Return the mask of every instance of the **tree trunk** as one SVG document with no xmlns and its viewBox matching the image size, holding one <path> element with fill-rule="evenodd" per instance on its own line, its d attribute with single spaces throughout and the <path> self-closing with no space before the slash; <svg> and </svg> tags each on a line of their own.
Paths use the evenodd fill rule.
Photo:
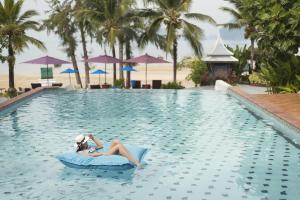
<svg viewBox="0 0 300 200">
<path fill-rule="evenodd" d="M 116 63 L 114 63 L 113 66 L 113 86 L 116 80 Z M 112 50 L 112 54 L 114 58 L 116 58 L 116 54 L 115 47 L 113 44 Z"/>
<path fill-rule="evenodd" d="M 177 39 L 174 39 L 173 44 L 173 82 L 176 83 L 177 79 L 177 55 L 178 57 L 177 52 L 177 48 L 178 44 Z"/>
<path fill-rule="evenodd" d="M 81 89 L 82 88 L 82 84 L 79 71 L 76 59 L 75 52 L 73 51 L 70 57 L 71 57 L 72 62 L 74 70 L 78 71 L 75 73 L 75 75 L 77 84 L 80 85 Z"/>
<path fill-rule="evenodd" d="M 125 48 L 126 60 L 130 59 L 131 57 L 131 51 L 130 40 L 126 40 L 125 44 Z M 129 89 L 130 88 L 131 74 L 128 70 L 126 73 L 126 85 Z"/>
<path fill-rule="evenodd" d="M 255 46 L 255 40 L 253 39 L 251 39 L 251 69 L 249 71 L 250 75 L 252 72 L 253 69 L 254 71 L 254 60 L 255 48 L 254 44 Z"/>
<path fill-rule="evenodd" d="M 88 86 L 90 83 L 90 78 L 89 71 L 90 69 L 89 64 L 86 60 L 88 59 L 88 55 L 86 41 L 84 29 L 82 23 L 79 27 L 81 36 L 83 51 L 85 63 L 85 88 L 88 88 Z"/>
<path fill-rule="evenodd" d="M 123 66 L 123 62 L 122 64 L 123 60 L 124 48 L 123 42 L 120 38 L 119 40 L 119 61 L 120 59 L 121 63 L 119 63 L 119 79 L 124 79 L 124 75 L 122 70 Z"/>
<path fill-rule="evenodd" d="M 12 43 L 12 39 L 10 35 L 9 37 L 8 42 L 8 58 L 7 58 L 9 69 L 9 90 L 15 90 L 14 72 L 15 59 Z"/>
</svg>

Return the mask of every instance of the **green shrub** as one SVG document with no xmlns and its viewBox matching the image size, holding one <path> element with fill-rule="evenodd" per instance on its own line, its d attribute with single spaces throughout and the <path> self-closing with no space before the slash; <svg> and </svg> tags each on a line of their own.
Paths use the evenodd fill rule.
<svg viewBox="0 0 300 200">
<path fill-rule="evenodd" d="M 255 72 L 253 72 L 253 73 L 249 75 L 249 80 L 250 84 L 263 86 L 267 86 L 268 84 L 266 80 L 261 77 L 259 73 Z"/>
<path fill-rule="evenodd" d="M 249 71 L 248 63 L 247 60 L 250 59 L 250 52 L 247 47 L 247 45 L 242 46 L 244 47 L 239 47 L 238 44 L 235 48 L 229 47 L 231 46 L 226 45 L 226 48 L 232 52 L 234 57 L 238 59 L 238 62 L 233 65 L 233 71 L 235 72 L 238 79 L 239 80 L 242 75 L 243 72 Z"/>
<path fill-rule="evenodd" d="M 119 79 L 115 81 L 114 82 L 114 87 L 120 88 L 124 88 L 125 87 L 124 83 L 124 79 Z"/>
<path fill-rule="evenodd" d="M 17 90 L 14 88 L 9 88 L 5 95 L 6 96 L 10 98 L 16 97 L 17 95 Z"/>
<path fill-rule="evenodd" d="M 181 85 L 181 82 L 175 83 L 177 82 L 168 82 L 167 84 L 163 84 L 162 87 L 162 89 L 184 89 L 185 87 Z"/>
<path fill-rule="evenodd" d="M 185 57 L 179 64 L 179 68 L 187 68 L 191 69 L 191 73 L 188 75 L 186 79 L 190 81 L 193 81 L 196 87 L 199 85 L 200 86 L 207 76 L 208 75 L 208 71 L 207 64 L 198 58 L 189 57 Z"/>
<path fill-rule="evenodd" d="M 262 64 L 260 75 L 261 77 L 267 81 L 269 89 L 272 93 L 291 92 L 292 92 L 296 89 L 297 89 L 298 82 L 298 78 L 300 75 L 300 58 L 295 56 L 291 56 L 291 57 L 284 59 L 286 60 L 280 59 L 275 59 L 272 61 L 267 62 Z"/>
<path fill-rule="evenodd" d="M 278 87 L 278 88 L 281 94 L 282 93 L 296 93 L 300 91 L 300 76 L 297 75 L 296 78 L 297 80 L 293 82 L 295 83 L 291 84 L 286 84 L 288 85 L 281 87 L 283 86 Z"/>
</svg>

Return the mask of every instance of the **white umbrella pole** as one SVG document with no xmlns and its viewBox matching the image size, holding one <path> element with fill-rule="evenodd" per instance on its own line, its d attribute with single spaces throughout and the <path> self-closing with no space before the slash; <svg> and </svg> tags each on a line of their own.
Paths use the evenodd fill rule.
<svg viewBox="0 0 300 200">
<path fill-rule="evenodd" d="M 49 69 L 48 66 L 48 62 L 47 64 L 47 85 L 49 88 L 49 82 L 48 69 Z"/>
<path fill-rule="evenodd" d="M 100 73 L 99 76 L 99 85 L 101 85 L 100 82 Z"/>
<path fill-rule="evenodd" d="M 69 82 L 71 86 L 71 77 L 69 72 Z"/>
<path fill-rule="evenodd" d="M 106 62 L 105 65 L 105 83 L 103 84 L 106 84 Z"/>
<path fill-rule="evenodd" d="M 147 62 L 146 65 L 146 70 L 145 74 L 146 80 L 146 85 L 147 85 Z M 146 87 L 147 87 L 147 86 L 146 86 Z"/>
</svg>

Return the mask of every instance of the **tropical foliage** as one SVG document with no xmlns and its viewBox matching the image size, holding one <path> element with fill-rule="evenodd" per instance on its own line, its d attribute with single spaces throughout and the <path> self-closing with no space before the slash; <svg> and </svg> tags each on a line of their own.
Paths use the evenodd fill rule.
<svg viewBox="0 0 300 200">
<path fill-rule="evenodd" d="M 1 40 L 6 44 L 6 48 L 8 52 L 8 56 L 4 59 L 7 61 L 9 69 L 9 92 L 13 95 L 17 94 L 16 93 L 14 77 L 14 68 L 16 60 L 15 54 L 22 52 L 30 43 L 41 49 L 46 49 L 43 43 L 35 38 L 28 35 L 27 32 L 30 30 L 39 31 L 39 23 L 31 19 L 39 14 L 34 10 L 27 10 L 22 13 L 22 7 L 25 0 L 5 0 L 0 2 L 0 32 Z"/>
<path fill-rule="evenodd" d="M 5 62 L 5 58 L 6 59 L 3 53 L 3 52 L 7 47 L 7 43 L 3 37 L 0 37 L 0 62 L 3 62 L 1 63 Z"/>
<path fill-rule="evenodd" d="M 261 73 L 255 72 L 253 72 L 253 73 L 249 75 L 249 81 L 251 85 L 263 86 L 267 86 L 268 85 L 267 81 L 263 78 L 262 77 L 260 74 Z"/>
<path fill-rule="evenodd" d="M 52 32 L 56 34 L 60 37 L 63 46 L 65 46 L 65 50 L 67 54 L 71 59 L 74 68 L 77 72 L 75 73 L 76 77 L 76 81 L 78 85 L 82 86 L 80 75 L 78 70 L 78 66 L 75 52 L 77 47 L 77 44 L 75 36 L 76 30 L 76 23 L 74 18 L 73 11 L 72 2 L 66 0 L 62 2 L 57 0 L 50 0 L 49 3 L 50 9 L 47 14 L 49 14 L 48 19 L 44 20 L 43 28 L 46 28 L 48 32 Z"/>
<path fill-rule="evenodd" d="M 255 20 L 255 26 L 257 30 L 257 37 L 258 45 L 260 49 L 264 50 L 265 56 L 271 59 L 275 57 L 280 57 L 281 58 L 288 54 L 296 54 L 300 45 L 300 19 L 299 15 L 300 11 L 300 2 L 296 1 L 282 0 L 284 1 L 276 0 L 270 0 L 266 1 L 261 0 L 253 2 L 246 1 L 244 7 L 250 10 L 257 10 L 257 20 Z"/>
<path fill-rule="evenodd" d="M 86 3 L 86 1 L 84 0 L 76 0 L 75 7 L 74 5 L 73 12 L 75 17 L 74 20 L 79 31 L 82 45 L 84 62 L 85 68 L 85 88 L 89 88 L 88 87 L 90 83 L 90 67 L 88 61 L 87 63 L 88 56 L 87 43 L 86 36 L 88 35 L 92 38 L 94 34 L 93 33 L 92 28 L 93 30 L 93 26 L 92 23 L 90 23 L 89 19 L 82 16 L 81 15 L 82 10 L 85 9 Z"/>
<path fill-rule="evenodd" d="M 208 71 L 207 64 L 198 58 L 196 57 L 186 57 L 178 64 L 179 68 L 187 68 L 191 70 L 191 73 L 187 76 L 187 80 L 193 81 L 195 85 L 195 87 L 199 86 L 204 82 L 208 75 Z"/>
<path fill-rule="evenodd" d="M 235 48 L 229 47 L 231 46 L 226 46 L 232 53 L 233 51 L 233 56 L 238 59 L 238 63 L 235 64 L 233 69 L 236 74 L 238 77 L 239 78 L 242 74 L 242 73 L 246 71 L 250 71 L 248 64 L 248 60 L 250 57 L 250 53 L 247 47 L 247 45 L 245 45 L 242 47 L 236 46 Z"/>
<path fill-rule="evenodd" d="M 300 71 L 300 57 L 296 56 L 291 56 L 290 58 L 283 61 L 281 60 L 275 60 L 271 62 L 271 61 L 268 63 L 264 63 L 261 68 L 261 72 L 260 74 L 261 76 L 268 84 L 272 93 L 279 93 L 283 91 L 286 92 L 290 91 L 291 92 L 298 92 L 293 89 L 297 89 L 299 81 Z M 286 89 L 291 87 L 291 90 Z"/>
<path fill-rule="evenodd" d="M 80 17 L 84 17 L 93 25 L 94 29 L 94 33 L 99 44 L 108 46 L 111 49 L 113 57 L 116 57 L 116 49 L 117 43 L 119 46 L 119 59 L 123 62 L 124 50 L 125 50 L 127 56 L 130 51 L 132 41 L 138 40 L 140 30 L 139 29 L 142 24 L 140 19 L 133 15 L 129 15 L 131 9 L 133 9 L 135 5 L 135 0 L 126 0 L 122 1 L 118 0 L 101 0 L 103 1 L 95 0 L 83 0 L 85 6 L 79 13 Z M 116 65 L 114 65 L 113 80 L 115 83 L 117 75 Z M 120 80 L 124 78 L 123 72 L 119 70 L 119 74 Z M 121 62 L 119 69 L 121 69 L 123 64 Z"/>
<path fill-rule="evenodd" d="M 251 61 L 254 57 L 254 41 L 257 42 L 259 55 L 259 66 L 261 69 L 260 75 L 270 88 L 271 93 L 286 92 L 296 92 L 298 83 L 297 75 L 299 75 L 299 59 L 294 56 L 298 51 L 300 44 L 300 20 L 299 16 L 300 10 L 300 1 L 278 0 L 268 0 L 270 1 L 260 0 L 255 1 L 249 0 L 226 0 L 233 4 L 235 8 L 221 8 L 225 11 L 231 13 L 234 17 L 234 22 L 232 23 L 222 24 L 226 27 L 231 28 L 245 28 L 245 37 L 252 39 L 251 46 Z"/>
<path fill-rule="evenodd" d="M 233 16 L 233 22 L 222 24 L 219 25 L 223 26 L 229 29 L 229 30 L 234 29 L 239 29 L 243 28 L 245 31 L 245 37 L 246 39 L 250 39 L 251 43 L 251 54 L 250 58 L 251 62 L 251 67 L 253 70 L 254 66 L 254 54 L 255 49 L 254 44 L 255 46 L 255 41 L 257 38 L 257 31 L 255 25 L 256 20 L 257 10 L 254 9 L 248 10 L 245 4 L 254 1 L 248 0 L 224 0 L 233 4 L 235 8 L 225 7 L 221 7 L 221 10 L 227 12 Z"/>
<path fill-rule="evenodd" d="M 173 82 L 176 83 L 177 75 L 178 44 L 179 38 L 184 38 L 190 45 L 193 49 L 196 55 L 200 57 L 202 54 L 202 46 L 200 41 L 203 37 L 203 30 L 199 26 L 195 24 L 190 22 L 189 20 L 195 20 L 198 22 L 207 22 L 215 25 L 215 21 L 210 17 L 206 15 L 199 13 L 193 13 L 189 12 L 192 4 L 192 0 L 144 0 L 149 4 L 155 8 L 151 9 L 144 9 L 139 12 L 139 16 L 147 17 L 149 19 L 150 23 L 149 27 L 147 31 L 149 39 L 153 34 L 154 36 L 163 29 L 167 32 L 165 38 L 166 38 L 165 49 L 164 49 L 167 53 L 171 53 L 173 58 Z"/>
<path fill-rule="evenodd" d="M 184 86 L 181 85 L 181 82 L 168 82 L 167 84 L 163 84 L 161 88 L 164 89 L 184 89 Z"/>
<path fill-rule="evenodd" d="M 173 56 L 173 82 L 164 86 L 177 88 L 177 68 L 182 66 L 191 68 L 191 74 L 187 77 L 197 85 L 202 84 L 207 74 L 207 68 L 203 62 L 197 58 L 186 59 L 178 65 L 178 41 L 182 39 L 186 40 L 198 58 L 202 55 L 201 39 L 203 38 L 203 30 L 197 22 L 215 23 L 211 17 L 203 14 L 190 12 L 193 0 L 143 0 L 145 9 L 137 9 L 137 0 L 48 0 L 49 6 L 48 16 L 43 22 L 42 26 L 31 18 L 38 16 L 35 10 L 23 11 L 23 0 L 1 0 L 0 5 L 0 61 L 6 61 L 9 66 L 9 87 L 14 91 L 14 72 L 15 56 L 31 43 L 41 49 L 45 48 L 42 42 L 28 35 L 28 30 L 40 31 L 42 28 L 59 36 L 67 54 L 71 59 L 74 69 L 78 70 L 77 58 L 75 53 L 78 47 L 82 46 L 82 57 L 86 60 L 88 56 L 88 39 L 98 42 L 102 49 L 108 47 L 115 58 L 118 50 L 120 60 L 131 58 L 133 45 L 142 48 L 151 43 Z M 293 55 L 297 52 L 300 45 L 300 2 L 285 0 L 256 0 L 225 0 L 231 3 L 234 7 L 221 7 L 222 10 L 231 14 L 235 20 L 221 25 L 230 29 L 238 29 L 243 28 L 245 32 L 245 37 L 251 41 L 250 52 L 245 46 L 231 49 L 239 60 L 234 69 L 238 78 L 244 70 L 249 57 L 253 68 L 255 58 L 262 70 L 257 72 L 262 82 L 266 81 L 273 92 L 295 92 L 298 88 L 299 65 L 297 59 Z M 85 87 L 90 83 L 89 77 L 90 65 L 85 61 Z M 117 69 L 114 65 L 114 83 L 118 84 L 117 77 Z M 82 85 L 79 71 L 76 75 L 77 84 Z M 119 70 L 119 80 L 124 81 L 123 71 Z M 255 55 L 256 50 L 253 46 L 257 42 L 259 57 Z M 128 73 L 126 79 L 130 81 L 130 74 Z M 3 50 L 7 50 L 7 56 L 3 54 Z M 120 63 L 120 68 L 124 65 Z"/>
</svg>

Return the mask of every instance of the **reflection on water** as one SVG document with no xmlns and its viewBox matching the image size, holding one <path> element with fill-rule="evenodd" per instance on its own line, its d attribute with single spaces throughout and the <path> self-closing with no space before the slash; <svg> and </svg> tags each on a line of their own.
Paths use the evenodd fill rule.
<svg viewBox="0 0 300 200">
<path fill-rule="evenodd" d="M 0 199 L 85 199 L 90 197 L 104 199 L 172 199 L 300 199 L 300 193 L 296 186 L 300 181 L 300 151 L 277 133 L 266 121 L 256 117 L 243 108 L 236 100 L 224 94 L 211 91 L 186 90 L 178 91 L 167 90 L 147 91 L 140 90 L 136 91 L 108 90 L 102 91 L 70 91 L 60 90 L 46 92 L 22 106 L 15 112 L 0 116 L 0 146 L 6 151 L 0 151 L 1 168 L 0 173 Z M 78 169 L 67 168 L 56 159 L 56 155 L 73 149 L 74 137 L 80 133 L 92 133 L 105 142 L 111 142 L 115 137 L 128 144 L 132 144 L 151 149 L 144 159 L 148 163 L 144 168 L 121 171 Z"/>
</svg>

